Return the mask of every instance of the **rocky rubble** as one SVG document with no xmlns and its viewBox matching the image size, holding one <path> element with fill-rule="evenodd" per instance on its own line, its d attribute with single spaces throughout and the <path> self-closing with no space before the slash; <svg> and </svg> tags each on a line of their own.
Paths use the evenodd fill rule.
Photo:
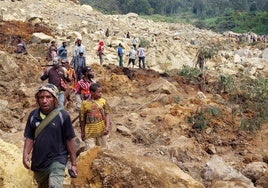
<svg viewBox="0 0 268 188">
<path fill-rule="evenodd" d="M 96 73 L 96 80 L 104 87 L 104 94 L 112 108 L 112 131 L 109 137 L 109 149 L 104 151 L 96 148 L 80 154 L 78 162 L 79 174 L 77 179 L 71 179 L 66 175 L 65 186 L 82 187 L 200 187 L 268 187 L 267 158 L 268 154 L 267 147 L 267 125 L 263 125 L 263 129 L 252 134 L 239 129 L 239 116 L 232 116 L 232 106 L 224 96 L 214 96 L 210 93 L 204 93 L 199 91 L 197 86 L 185 81 L 182 77 L 165 75 L 166 72 L 178 71 L 183 65 L 193 66 L 196 54 L 199 49 L 206 47 L 219 50 L 214 57 L 206 61 L 206 74 L 210 76 L 208 87 L 212 87 L 212 80 L 219 74 L 246 74 L 253 78 L 259 75 L 267 75 L 267 64 L 268 58 L 267 44 L 238 44 L 233 39 L 211 31 L 201 30 L 190 25 L 159 23 L 143 19 L 133 12 L 126 15 L 104 15 L 85 5 L 81 6 L 71 1 L 56 0 L 36 1 L 31 0 L 13 1 L 5 0 L 0 2 L 1 7 L 0 16 L 1 23 L 0 37 L 1 41 L 0 62 L 0 133 L 1 151 L 0 186 L 7 187 L 34 187 L 31 173 L 21 166 L 23 138 L 23 131 L 28 113 L 35 107 L 34 93 L 36 88 L 42 83 L 39 78 L 42 64 L 48 64 L 45 60 L 46 52 L 50 41 L 55 40 L 59 46 L 63 40 L 68 42 L 69 58 L 75 40 L 80 37 L 86 48 L 87 63 L 92 66 Z M 134 35 L 148 42 L 146 50 L 146 61 L 148 70 L 118 68 L 116 49 L 119 42 L 123 44 L 126 53 L 130 48 L 132 40 L 123 36 L 128 30 L 133 38 Z M 215 117 L 210 117 L 213 124 L 201 131 L 196 129 L 193 124 L 186 121 L 194 112 L 207 107 L 220 109 L 222 113 Z M 11 39 L 20 34 L 27 40 L 28 50 L 28 55 L 17 55 L 13 53 L 14 47 Z M 103 40 L 105 44 L 104 67 L 99 66 L 96 52 L 98 40 Z M 71 104 L 67 109 L 74 118 L 76 115 Z M 104 32 L 108 27 L 110 31 L 110 37 L 105 37 Z M 79 127 L 75 124 L 76 133 L 79 139 Z M 14 29 L 20 24 L 20 30 Z M 125 67 L 127 61 L 125 56 Z"/>
</svg>

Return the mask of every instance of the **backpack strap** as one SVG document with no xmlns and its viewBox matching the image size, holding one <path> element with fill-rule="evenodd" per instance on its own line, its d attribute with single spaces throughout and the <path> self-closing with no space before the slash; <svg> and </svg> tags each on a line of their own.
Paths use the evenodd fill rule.
<svg viewBox="0 0 268 188">
<path fill-rule="evenodd" d="M 35 139 L 36 139 L 43 129 L 57 116 L 62 109 L 61 107 L 54 109 L 53 111 L 49 113 L 49 114 L 39 125 L 35 131 Z"/>
</svg>

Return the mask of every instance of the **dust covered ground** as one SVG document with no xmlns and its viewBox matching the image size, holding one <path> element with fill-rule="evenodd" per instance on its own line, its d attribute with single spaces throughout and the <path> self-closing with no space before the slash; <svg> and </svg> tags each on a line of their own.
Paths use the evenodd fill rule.
<svg viewBox="0 0 268 188">
<path fill-rule="evenodd" d="M 240 128 L 240 114 L 233 115 L 229 108 L 228 95 L 224 95 L 215 97 L 208 89 L 204 91 L 206 98 L 202 99 L 197 98 L 197 94 L 200 90 L 200 82 L 191 82 L 177 74 L 178 70 L 175 70 L 169 74 L 160 74 L 152 70 L 123 68 L 113 65 L 106 65 L 102 67 L 97 64 L 91 64 L 97 76 L 95 80 L 103 86 L 103 94 L 112 108 L 111 118 L 112 130 L 109 139 L 109 150 L 119 153 L 133 153 L 172 161 L 171 153 L 165 153 L 163 148 L 168 147 L 182 136 L 194 140 L 196 150 L 176 158 L 175 164 L 195 178 L 203 181 L 199 171 L 195 171 L 190 167 L 194 163 L 198 163 L 197 167 L 201 168 L 213 153 L 223 157 L 225 161 L 232 163 L 234 168 L 241 170 L 246 164 L 256 161 L 267 161 L 268 155 L 267 125 L 263 125 L 261 129 L 253 132 L 245 131 Z M 23 131 L 28 113 L 36 106 L 33 96 L 36 88 L 42 83 L 40 79 L 41 65 L 49 63 L 45 61 L 47 45 L 42 44 L 34 45 L 29 42 L 32 33 L 41 31 L 52 36 L 50 28 L 44 26 L 13 22 L 0 22 L 0 45 L 2 50 L 8 53 L 16 67 L 8 67 L 0 64 L 0 92 L 1 100 L 7 100 L 8 104 L 5 109 L 1 111 L 0 130 L 0 135 L 3 140 L 16 145 L 22 149 L 23 143 Z M 210 121 L 205 128 L 199 129 L 191 119 L 199 111 L 211 107 L 219 109 L 220 113 L 215 115 L 205 114 Z M 13 53 L 15 46 L 15 40 L 18 35 L 22 36 L 28 44 L 28 55 L 17 55 Z M 73 119 L 78 115 L 73 104 L 69 104 L 67 108 Z M 122 134 L 118 128 L 123 126 L 130 130 L 131 134 Z M 213 87 L 214 83 L 205 83 L 207 89 Z M 75 130 L 79 138 L 79 126 L 75 123 Z M 81 174 L 88 172 L 88 169 L 79 168 Z M 77 183 L 83 180 L 76 179 Z M 251 112 L 246 113 L 250 116 Z"/>
</svg>

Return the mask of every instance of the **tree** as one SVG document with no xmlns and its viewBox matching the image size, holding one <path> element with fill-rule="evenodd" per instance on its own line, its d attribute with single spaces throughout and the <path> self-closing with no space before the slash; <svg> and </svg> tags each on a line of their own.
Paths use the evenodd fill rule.
<svg viewBox="0 0 268 188">
<path fill-rule="evenodd" d="M 235 10 L 244 11 L 248 11 L 249 10 L 248 1 L 249 0 L 234 0 L 236 1 L 232 1 L 232 4 Z"/>
<path fill-rule="evenodd" d="M 256 2 L 253 2 L 250 6 L 250 10 L 249 8 L 250 12 L 254 12 L 257 11 L 257 6 Z"/>
<path fill-rule="evenodd" d="M 205 5 L 203 1 L 204 0 L 194 0 L 193 9 L 193 13 L 197 15 L 197 16 L 201 16 L 203 13 L 205 6 Z"/>
</svg>

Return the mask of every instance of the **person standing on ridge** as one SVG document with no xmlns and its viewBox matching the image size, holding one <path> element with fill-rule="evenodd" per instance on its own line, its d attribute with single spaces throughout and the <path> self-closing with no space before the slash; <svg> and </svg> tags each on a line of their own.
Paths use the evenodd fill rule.
<svg viewBox="0 0 268 188">
<path fill-rule="evenodd" d="M 123 53 L 124 55 L 123 47 L 121 43 L 119 43 L 117 51 L 119 59 L 119 66 L 122 67 L 123 67 Z"/>
<path fill-rule="evenodd" d="M 139 47 L 137 51 L 137 53 L 139 60 L 139 68 L 145 68 L 145 50 L 144 49 L 140 44 Z"/>
<path fill-rule="evenodd" d="M 195 64 L 195 68 L 198 64 L 200 70 L 203 71 L 204 70 L 205 58 L 204 52 L 201 51 L 203 50 L 199 50 L 196 55 L 195 58 L 197 57 L 196 63 Z"/>
<path fill-rule="evenodd" d="M 104 50 L 104 45 L 103 41 L 99 41 L 98 50 L 97 48 L 97 53 L 99 57 L 100 61 L 100 65 L 102 66 L 103 62 L 103 58 L 104 52 L 103 54 Z"/>
<path fill-rule="evenodd" d="M 23 150 L 23 164 L 25 168 L 30 169 L 34 172 L 34 177 L 37 182 L 39 188 L 57 187 L 58 188 L 63 187 L 63 183 L 65 175 L 65 169 L 69 155 L 70 156 L 71 166 L 70 170 L 77 176 L 76 152 L 74 139 L 75 135 L 70 116 L 67 111 L 58 107 L 57 93 L 58 91 L 57 87 L 48 83 L 38 89 L 35 95 L 36 100 L 39 107 L 33 110 L 28 117 L 24 133 L 25 140 Z"/>
<path fill-rule="evenodd" d="M 105 32 L 105 36 L 108 37 L 109 37 L 109 28 L 107 28 Z"/>
<path fill-rule="evenodd" d="M 136 56 L 137 53 L 133 46 L 131 46 L 131 48 L 129 52 L 129 56 L 128 67 L 132 62 L 132 68 L 134 68 Z"/>
<path fill-rule="evenodd" d="M 130 38 L 130 35 L 129 30 L 126 35 L 126 38 Z"/>
<path fill-rule="evenodd" d="M 134 36 L 132 42 L 132 44 L 135 50 L 137 49 L 138 39 L 138 38 Z"/>
</svg>

